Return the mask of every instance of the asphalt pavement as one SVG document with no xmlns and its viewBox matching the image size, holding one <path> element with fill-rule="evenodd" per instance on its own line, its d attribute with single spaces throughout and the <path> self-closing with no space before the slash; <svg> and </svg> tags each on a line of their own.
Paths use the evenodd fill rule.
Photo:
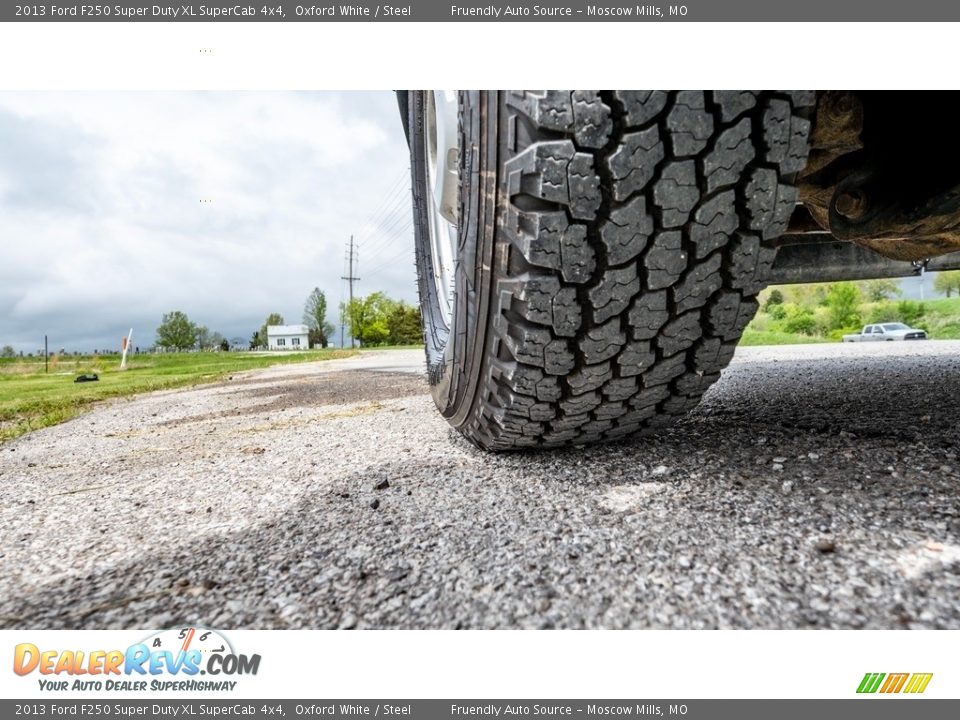
<svg viewBox="0 0 960 720">
<path fill-rule="evenodd" d="M 112 401 L 74 420 L 0 445 L 0 628 L 161 628 L 187 622 L 220 628 L 960 628 L 960 342 L 932 342 L 744 348 L 692 415 L 657 435 L 611 445 L 541 453 L 491 455 L 475 449 L 444 424 L 426 391 L 419 351 L 371 353 L 349 360 L 271 368 L 212 385 Z"/>
</svg>

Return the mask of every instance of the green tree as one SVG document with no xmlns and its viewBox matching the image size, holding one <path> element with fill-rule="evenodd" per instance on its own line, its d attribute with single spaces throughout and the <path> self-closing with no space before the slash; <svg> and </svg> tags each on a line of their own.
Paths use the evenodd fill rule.
<svg viewBox="0 0 960 720">
<path fill-rule="evenodd" d="M 813 311 L 808 308 L 799 305 L 791 304 L 787 308 L 783 324 L 784 330 L 789 333 L 809 335 L 813 335 L 816 331 L 817 324 Z"/>
<path fill-rule="evenodd" d="M 375 292 L 365 297 L 357 298 L 347 303 L 346 312 L 346 317 L 351 336 L 359 340 L 362 346 L 371 346 L 387 344 L 389 336 L 388 318 L 397 304 L 382 292 Z"/>
<path fill-rule="evenodd" d="M 180 351 L 193 348 L 197 340 L 197 326 L 189 320 L 188 316 L 181 311 L 173 311 L 163 315 L 161 324 L 156 331 L 156 345 L 161 347 Z"/>
<path fill-rule="evenodd" d="M 198 349 L 203 350 L 208 350 L 211 346 L 211 339 L 212 337 L 211 332 L 208 327 L 201 325 L 196 328 L 196 340 Z"/>
<path fill-rule="evenodd" d="M 897 310 L 898 320 L 907 324 L 913 326 L 924 316 L 925 308 L 923 303 L 911 300 L 901 300 L 897 305 Z"/>
<path fill-rule="evenodd" d="M 784 303 L 784 297 L 783 293 L 780 289 L 774 288 L 770 292 L 768 297 L 764 305 L 764 311 L 769 313 L 774 306 L 781 305 Z"/>
<path fill-rule="evenodd" d="M 853 282 L 839 282 L 833 284 L 827 292 L 827 306 L 829 310 L 830 325 L 832 330 L 855 327 L 861 325 L 860 306 L 861 298 L 859 289 Z"/>
<path fill-rule="evenodd" d="M 14 348 L 10 345 L 5 345 L 0 352 L 0 357 L 7 358 L 13 358 L 16 354 Z"/>
<path fill-rule="evenodd" d="M 954 293 L 960 294 L 960 270 L 938 272 L 934 278 L 933 286 L 935 291 L 944 295 L 949 298 Z"/>
<path fill-rule="evenodd" d="M 335 331 L 334 325 L 327 321 L 327 301 L 324 292 L 315 287 L 308 297 L 305 304 L 303 320 L 310 330 L 309 342 L 311 346 L 319 345 L 323 348 L 327 348 Z"/>
<path fill-rule="evenodd" d="M 260 329 L 254 336 L 257 340 L 256 347 L 268 347 L 268 334 L 267 330 L 268 326 L 279 325 L 285 324 L 283 316 L 278 313 L 270 313 L 267 317 Z"/>
<path fill-rule="evenodd" d="M 860 282 L 860 287 L 861 291 L 866 297 L 869 302 L 879 302 L 900 294 L 900 290 L 898 282 L 892 279 L 873 279 Z"/>
<path fill-rule="evenodd" d="M 225 338 L 220 342 L 220 346 L 219 346 L 221 351 L 226 352 L 230 350 L 230 342 L 226 339 Z"/>
<path fill-rule="evenodd" d="M 388 341 L 390 345 L 406 345 L 419 344 L 423 342 L 423 335 L 420 312 L 419 308 L 401 301 L 395 304 L 387 319 Z"/>
</svg>

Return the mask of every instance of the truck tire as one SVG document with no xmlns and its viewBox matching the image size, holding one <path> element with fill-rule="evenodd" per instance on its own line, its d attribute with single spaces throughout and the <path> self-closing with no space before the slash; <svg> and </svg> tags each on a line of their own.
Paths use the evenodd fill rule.
<svg viewBox="0 0 960 720">
<path fill-rule="evenodd" d="M 409 118 L 417 264 L 429 379 L 435 403 L 449 423 L 479 447 L 494 450 L 575 445 L 613 439 L 664 426 L 693 408 L 730 360 L 739 337 L 758 307 L 755 300 L 776 253 L 768 243 L 784 231 L 798 199 L 793 177 L 805 166 L 814 92 L 517 91 L 457 93 L 459 122 L 456 156 L 459 188 L 456 222 L 450 236 L 455 267 L 437 270 L 445 249 L 438 247 L 431 179 L 436 175 L 436 98 L 428 91 L 409 94 Z"/>
</svg>

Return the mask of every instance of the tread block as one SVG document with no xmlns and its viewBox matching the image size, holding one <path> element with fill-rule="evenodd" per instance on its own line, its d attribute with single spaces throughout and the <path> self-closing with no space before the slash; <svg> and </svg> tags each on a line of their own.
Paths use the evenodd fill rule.
<svg viewBox="0 0 960 720">
<path fill-rule="evenodd" d="M 637 409 L 650 408 L 655 406 L 670 396 L 670 391 L 667 385 L 661 384 L 656 386 L 646 387 L 628 401 L 630 406 Z"/>
<path fill-rule="evenodd" d="M 727 291 L 720 294 L 717 300 L 711 304 L 707 314 L 708 325 L 713 330 L 713 334 L 727 340 L 735 340 L 739 338 L 743 330 L 755 314 L 758 304 L 752 300 L 744 300 L 739 293 Z"/>
<path fill-rule="evenodd" d="M 516 108 L 542 128 L 557 131 L 567 131 L 572 128 L 574 120 L 570 91 L 511 91 L 507 96 L 506 105 Z"/>
<path fill-rule="evenodd" d="M 714 126 L 713 117 L 705 108 L 703 91 L 682 91 L 677 94 L 675 102 L 667 117 L 667 126 L 671 133 L 673 154 L 678 157 L 694 156 L 704 149 L 712 135 Z"/>
<path fill-rule="evenodd" d="M 778 186 L 777 172 L 769 168 L 753 168 L 749 173 L 749 178 L 743 190 L 748 217 L 747 228 L 762 232 L 773 222 L 775 210 L 777 204 Z"/>
<path fill-rule="evenodd" d="M 574 288 L 560 288 L 552 299 L 553 319 L 553 326 L 556 334 L 562 337 L 574 337 L 579 329 L 581 322 L 581 309 Z"/>
<path fill-rule="evenodd" d="M 664 169 L 659 180 L 654 185 L 654 202 L 661 209 L 662 223 L 665 228 L 675 228 L 680 227 L 688 221 L 690 212 L 696 205 L 700 198 L 700 194 L 697 184 L 695 163 L 691 161 L 679 161 L 668 164 Z"/>
<path fill-rule="evenodd" d="M 670 416 L 675 416 L 685 414 L 697 406 L 700 400 L 699 396 L 693 398 L 682 395 L 674 395 L 667 399 L 663 404 L 662 409 L 664 421 L 668 423 L 674 422 Z"/>
<path fill-rule="evenodd" d="M 626 414 L 629 410 L 628 406 L 622 402 L 608 402 L 603 404 L 593 411 L 594 417 L 600 421 L 609 421 L 617 419 Z M 612 423 L 609 423 L 606 428 L 612 427 Z M 584 430 L 589 430 L 585 425 Z"/>
<path fill-rule="evenodd" d="M 543 358 L 543 368 L 549 373 L 557 375 L 562 375 L 570 372 L 575 365 L 575 356 L 569 349 L 567 341 L 563 340 L 553 340 L 545 346 Z"/>
<path fill-rule="evenodd" d="M 503 339 L 507 349 L 516 361 L 544 369 L 548 373 L 555 375 L 562 375 L 572 370 L 575 364 L 575 358 L 564 339 L 553 339 L 549 329 L 522 322 L 513 322 L 508 324 L 506 333 Z"/>
<path fill-rule="evenodd" d="M 696 246 L 696 259 L 703 259 L 712 252 L 726 244 L 731 234 L 738 228 L 739 220 L 735 206 L 735 194 L 733 190 L 727 190 L 705 201 L 697 210 L 694 217 L 694 221 L 690 229 L 690 238 Z"/>
<path fill-rule="evenodd" d="M 632 337 L 636 340 L 644 340 L 653 338 L 664 324 L 669 320 L 669 313 L 667 305 L 667 293 L 665 289 L 657 292 L 648 292 L 644 293 L 634 301 L 628 315 L 628 320 L 630 324 Z"/>
<path fill-rule="evenodd" d="M 666 91 L 621 91 L 614 92 L 616 98 L 622 103 L 625 113 L 625 120 L 629 126 L 642 125 L 652 120 L 666 107 L 669 97 Z"/>
<path fill-rule="evenodd" d="M 610 116 L 610 108 L 605 104 L 596 91 L 573 91 L 571 100 L 572 104 L 575 132 L 575 138 L 579 146 L 599 149 L 605 147 L 613 128 L 613 123 Z"/>
<path fill-rule="evenodd" d="M 636 379 L 632 377 L 621 377 L 609 380 L 603 387 L 601 392 L 608 400 L 616 402 L 626 400 L 633 396 L 638 391 L 638 387 Z"/>
<path fill-rule="evenodd" d="M 666 325 L 659 334 L 657 341 L 664 357 L 672 356 L 692 346 L 701 334 L 701 323 L 700 312 L 691 312 L 677 318 Z"/>
<path fill-rule="evenodd" d="M 724 343 L 718 338 L 704 338 L 698 343 L 693 355 L 694 363 L 698 370 L 707 374 L 718 373 L 728 365 L 733 356 L 736 347 L 735 343 Z"/>
<path fill-rule="evenodd" d="M 812 107 L 816 105 L 817 94 L 816 91 L 805 91 L 794 90 L 790 91 L 784 91 L 791 99 L 793 106 L 797 108 Z"/>
<path fill-rule="evenodd" d="M 725 130 L 718 136 L 713 149 L 704 160 L 704 171 L 708 193 L 712 193 L 718 188 L 735 184 L 748 164 L 756 155 L 750 136 L 752 124 L 748 118 L 744 118 L 734 126 Z"/>
<path fill-rule="evenodd" d="M 567 376 L 567 383 L 574 395 L 578 395 L 595 390 L 603 386 L 605 382 L 612 378 L 612 372 L 609 361 L 596 365 L 585 365 L 576 371 Z"/>
<path fill-rule="evenodd" d="M 744 192 L 748 218 L 747 227 L 752 230 L 760 231 L 764 240 L 781 236 L 787 229 L 790 218 L 799 200 L 799 193 L 795 187 L 777 182 L 777 172 L 768 168 L 760 168 L 752 171 L 750 179 L 746 185 Z"/>
<path fill-rule="evenodd" d="M 587 392 L 569 397 L 560 402 L 559 406 L 565 416 L 570 419 L 582 416 L 582 420 L 570 424 L 570 426 L 578 426 L 589 419 L 588 413 L 593 410 L 601 404 L 602 400 L 601 396 L 596 391 L 587 391 Z M 557 427 L 559 422 L 563 422 L 564 418 L 553 423 L 553 427 Z"/>
<path fill-rule="evenodd" d="M 754 235 L 742 233 L 737 233 L 730 244 L 730 251 L 731 263 L 729 272 L 731 279 L 731 287 L 741 290 L 745 295 L 754 295 L 764 288 L 772 268 L 776 253 L 775 249 L 762 245 L 760 239 Z"/>
<path fill-rule="evenodd" d="M 570 213 L 575 219 L 593 220 L 601 203 L 600 178 L 594 171 L 593 157 L 586 153 L 576 153 L 569 163 L 568 170 L 569 204 Z"/>
<path fill-rule="evenodd" d="M 544 367 L 544 350 L 552 339 L 549 329 L 515 322 L 508 325 L 506 329 L 506 333 L 502 338 L 507 349 L 516 361 L 539 367 Z"/>
<path fill-rule="evenodd" d="M 799 201 L 799 190 L 791 185 L 778 184 L 777 189 L 776 203 L 774 207 L 773 219 L 763 230 L 763 239 L 772 239 L 778 237 L 786 232 L 791 217 Z"/>
<path fill-rule="evenodd" d="M 575 283 L 585 283 L 590 279 L 596 267 L 595 252 L 587 239 L 586 227 L 582 225 L 569 225 L 560 238 L 561 271 L 565 281 Z"/>
<path fill-rule="evenodd" d="M 613 421 L 608 419 L 598 419 L 591 419 L 580 428 L 581 434 L 578 440 L 578 444 L 586 444 L 599 441 L 604 433 L 613 427 Z"/>
<path fill-rule="evenodd" d="M 714 101 L 721 109 L 721 121 L 728 122 L 736 118 L 742 114 L 755 107 L 757 100 L 756 91 L 714 91 L 712 94 Z"/>
<path fill-rule="evenodd" d="M 634 193 L 644 189 L 653 177 L 658 166 L 666 156 L 657 125 L 645 130 L 624 134 L 622 141 L 606 162 L 609 171 L 613 178 L 613 198 L 618 201 L 624 200 Z"/>
<path fill-rule="evenodd" d="M 661 231 L 657 234 L 652 245 L 644 257 L 643 264 L 646 269 L 646 285 L 649 289 L 654 290 L 669 287 L 674 284 L 686 268 L 688 260 L 686 253 L 682 250 L 682 234 L 680 230 Z"/>
<path fill-rule="evenodd" d="M 536 276 L 528 274 L 513 283 L 512 308 L 529 321 L 552 327 L 557 335 L 564 337 L 571 337 L 575 335 L 580 325 L 580 309 L 574 288 L 562 288 L 559 278 L 552 276 Z"/>
<path fill-rule="evenodd" d="M 782 99 L 773 99 L 767 102 L 763 115 L 763 126 L 764 142 L 766 146 L 765 160 L 777 164 L 780 172 L 786 174 L 799 172 L 806 164 L 810 123 L 807 119 L 793 115 L 790 102 Z"/>
<path fill-rule="evenodd" d="M 676 313 L 683 313 L 705 305 L 710 296 L 722 287 L 723 281 L 720 273 L 721 263 L 721 254 L 714 254 L 705 261 L 693 267 L 682 280 L 673 287 L 672 292 Z"/>
<path fill-rule="evenodd" d="M 674 384 L 676 391 L 683 395 L 698 398 L 720 377 L 719 373 L 712 374 L 708 374 L 699 371 L 685 373 L 675 380 Z"/>
<path fill-rule="evenodd" d="M 541 402 L 533 404 L 529 408 L 529 416 L 532 421 L 541 422 L 546 422 L 555 419 L 557 412 L 553 404 L 545 402 Z"/>
<path fill-rule="evenodd" d="M 620 376 L 624 378 L 631 378 L 644 372 L 653 365 L 656 359 L 656 354 L 649 341 L 634 341 L 627 344 L 616 360 L 620 369 Z"/>
<path fill-rule="evenodd" d="M 580 348 L 586 363 L 591 364 L 598 363 L 611 358 L 618 353 L 626 341 L 625 333 L 621 330 L 619 318 L 613 318 L 604 324 L 587 331 L 585 336 L 580 342 Z"/>
<path fill-rule="evenodd" d="M 646 373 L 642 377 L 645 388 L 667 383 L 674 378 L 682 374 L 685 370 L 685 354 L 679 354 L 662 360 L 657 363 Z"/>
<path fill-rule="evenodd" d="M 653 218 L 647 212 L 645 199 L 639 195 L 624 206 L 611 211 L 609 219 L 601 226 L 600 235 L 607 252 L 607 261 L 611 264 L 620 264 L 630 261 L 642 252 L 654 228 Z"/>
<path fill-rule="evenodd" d="M 514 309 L 529 321 L 553 327 L 553 298 L 560 290 L 560 280 L 554 276 L 535 276 L 527 275 L 511 283 L 513 291 L 512 295 L 513 301 L 511 305 Z"/>
<path fill-rule="evenodd" d="M 578 437 L 579 431 L 575 428 L 565 430 L 551 431 L 546 432 L 542 438 L 543 442 L 550 446 L 557 446 L 566 444 Z"/>
<path fill-rule="evenodd" d="M 506 213 L 504 230 L 527 263 L 531 265 L 560 271 L 566 282 L 581 283 L 589 280 L 595 268 L 595 252 L 588 242 L 586 227 L 580 224 L 570 224 L 565 212 L 521 212 L 512 207 Z"/>
<path fill-rule="evenodd" d="M 577 151 L 573 142 L 569 140 L 556 140 L 535 143 L 518 155 L 507 161 L 505 165 L 511 197 L 521 194 L 567 206 L 572 216 L 578 219 L 593 219 L 601 203 L 600 180 L 593 167 L 593 157 L 589 154 Z"/>
<path fill-rule="evenodd" d="M 588 291 L 588 296 L 594 308 L 593 318 L 596 323 L 601 323 L 625 310 L 632 299 L 639 291 L 639 279 L 635 264 L 622 268 L 610 268 L 603 275 L 598 284 Z"/>
<path fill-rule="evenodd" d="M 509 364 L 499 360 L 493 367 L 493 377 L 504 380 L 518 392 L 534 397 L 539 401 L 550 402 L 557 400 L 562 396 L 558 378 L 554 376 L 547 376 L 542 370 L 514 362 Z"/>
</svg>

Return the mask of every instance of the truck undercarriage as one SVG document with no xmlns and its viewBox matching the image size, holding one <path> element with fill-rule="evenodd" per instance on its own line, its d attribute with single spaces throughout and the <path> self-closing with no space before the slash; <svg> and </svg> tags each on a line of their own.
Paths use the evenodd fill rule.
<svg viewBox="0 0 960 720">
<path fill-rule="evenodd" d="M 960 269 L 960 145 L 955 130 L 951 93 L 826 91 L 819 93 L 812 124 L 808 162 L 798 179 L 799 203 L 786 232 L 775 243 L 779 249 L 768 281 L 778 284 L 909 276 L 923 271 Z"/>
</svg>

